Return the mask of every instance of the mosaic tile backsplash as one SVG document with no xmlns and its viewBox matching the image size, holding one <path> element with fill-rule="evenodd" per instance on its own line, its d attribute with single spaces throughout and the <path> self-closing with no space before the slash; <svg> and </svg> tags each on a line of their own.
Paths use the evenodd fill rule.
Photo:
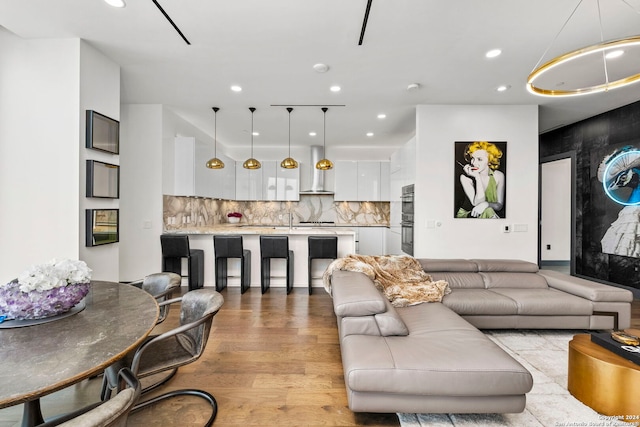
<svg viewBox="0 0 640 427">
<path fill-rule="evenodd" d="M 227 213 L 238 212 L 242 214 L 240 225 L 261 225 L 284 226 L 289 225 L 289 212 L 292 216 L 294 225 L 311 222 L 324 223 L 333 223 L 340 225 L 364 226 L 371 225 L 388 226 L 390 217 L 390 202 L 335 202 L 332 195 L 301 195 L 299 201 L 274 202 L 268 201 L 235 201 L 190 197 L 163 195 L 163 222 L 165 230 L 175 230 L 211 226 L 228 223 Z"/>
</svg>

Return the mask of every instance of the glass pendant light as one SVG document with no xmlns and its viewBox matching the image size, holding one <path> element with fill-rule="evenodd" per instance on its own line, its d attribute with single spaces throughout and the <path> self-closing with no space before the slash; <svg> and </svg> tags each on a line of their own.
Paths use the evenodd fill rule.
<svg viewBox="0 0 640 427">
<path fill-rule="evenodd" d="M 247 169 L 253 170 L 261 168 L 261 163 L 257 159 L 253 158 L 253 115 L 256 108 L 250 106 L 249 110 L 251 111 L 251 149 L 250 158 L 243 163 L 243 167 Z"/>
<path fill-rule="evenodd" d="M 289 145 L 288 157 L 283 160 L 280 165 L 282 168 L 289 169 L 293 169 L 298 168 L 298 162 L 294 159 L 291 156 L 291 152 L 290 148 L 291 148 L 290 142 L 291 138 L 291 128 L 290 124 L 291 118 L 291 113 L 293 110 L 293 108 L 289 107 L 287 108 L 286 108 L 289 114 L 289 138 L 288 147 Z"/>
<path fill-rule="evenodd" d="M 212 107 L 214 114 L 214 157 L 207 161 L 206 167 L 212 169 L 221 169 L 225 167 L 224 162 L 217 157 L 217 113 L 220 109 L 217 107 Z"/>
<path fill-rule="evenodd" d="M 320 160 L 316 163 L 316 169 L 321 170 L 329 170 L 333 168 L 333 164 L 330 160 L 326 158 L 326 113 L 328 109 L 327 107 L 320 108 L 323 112 L 323 154 L 324 158 Z"/>
</svg>

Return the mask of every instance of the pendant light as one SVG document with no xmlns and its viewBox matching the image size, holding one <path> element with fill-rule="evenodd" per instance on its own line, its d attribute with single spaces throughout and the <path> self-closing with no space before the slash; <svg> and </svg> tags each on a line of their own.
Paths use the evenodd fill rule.
<svg viewBox="0 0 640 427">
<path fill-rule="evenodd" d="M 293 108 L 289 107 L 287 108 L 286 108 L 289 114 L 289 136 L 288 147 L 289 145 L 288 157 L 283 160 L 280 165 L 282 168 L 287 169 L 293 169 L 298 168 L 298 162 L 294 159 L 291 156 L 291 128 L 290 124 L 291 122 L 291 113 L 293 110 Z"/>
<path fill-rule="evenodd" d="M 329 170 L 333 168 L 333 163 L 326 158 L 326 113 L 328 109 L 327 107 L 320 108 L 323 112 L 323 154 L 324 158 L 318 161 L 315 167 L 319 170 Z"/>
<path fill-rule="evenodd" d="M 249 109 L 251 112 L 251 151 L 250 155 L 251 157 L 244 162 L 243 165 L 244 168 L 252 170 L 259 169 L 261 168 L 261 163 L 257 159 L 253 158 L 253 122 L 254 112 L 257 108 L 251 107 Z"/>
<path fill-rule="evenodd" d="M 220 109 L 217 107 L 212 107 L 214 114 L 214 157 L 206 162 L 206 167 L 212 169 L 221 169 L 225 167 L 224 162 L 217 157 L 217 113 Z"/>
</svg>

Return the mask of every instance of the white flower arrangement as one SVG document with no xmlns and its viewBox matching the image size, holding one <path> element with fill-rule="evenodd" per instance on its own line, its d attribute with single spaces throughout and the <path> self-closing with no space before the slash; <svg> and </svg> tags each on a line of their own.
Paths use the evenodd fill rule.
<svg viewBox="0 0 640 427">
<path fill-rule="evenodd" d="M 91 270 L 84 261 L 64 259 L 60 261 L 53 259 L 47 263 L 38 265 L 33 265 L 18 276 L 19 289 L 23 292 L 28 293 L 32 291 L 36 291 L 40 292 L 73 284 L 89 283 L 91 279 Z"/>
</svg>

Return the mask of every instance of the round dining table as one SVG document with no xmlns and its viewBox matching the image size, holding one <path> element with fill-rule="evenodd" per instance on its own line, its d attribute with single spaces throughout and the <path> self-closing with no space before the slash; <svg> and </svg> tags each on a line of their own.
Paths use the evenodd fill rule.
<svg viewBox="0 0 640 427">
<path fill-rule="evenodd" d="M 75 314 L 53 321 L 27 326 L 0 329 L 0 408 L 24 403 L 23 426 L 32 426 L 43 422 L 39 398 L 72 385 L 100 373 L 107 367 L 139 346 L 155 326 L 159 311 L 156 301 L 150 294 L 134 286 L 104 281 L 92 281 L 90 291 L 84 300 L 85 308 Z"/>
</svg>

